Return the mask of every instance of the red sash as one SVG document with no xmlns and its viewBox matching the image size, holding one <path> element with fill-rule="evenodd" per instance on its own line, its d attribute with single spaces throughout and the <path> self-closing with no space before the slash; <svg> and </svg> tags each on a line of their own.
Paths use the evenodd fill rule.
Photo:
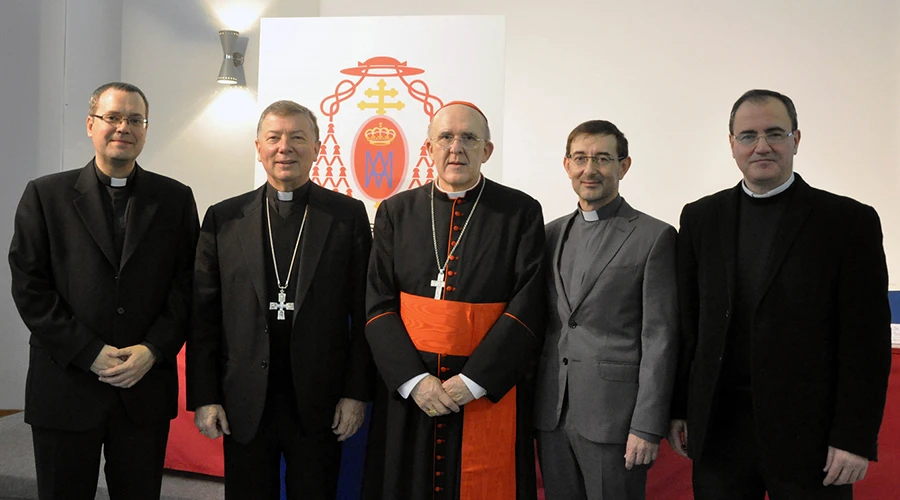
<svg viewBox="0 0 900 500">
<path fill-rule="evenodd" d="M 496 405 L 484 397 L 464 405 L 462 459 L 460 485 L 460 500 L 480 500 L 484 499 L 513 500 L 516 496 L 515 452 L 516 434 L 516 389 L 512 388 Z M 435 299 L 400 293 L 400 316 L 417 349 L 442 355 L 469 356 L 505 310 L 506 303 L 476 304 Z"/>
</svg>

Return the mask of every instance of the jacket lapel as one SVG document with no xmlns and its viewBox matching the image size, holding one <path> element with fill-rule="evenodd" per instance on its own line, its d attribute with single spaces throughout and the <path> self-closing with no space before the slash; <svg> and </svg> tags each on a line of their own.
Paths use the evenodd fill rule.
<svg viewBox="0 0 900 500">
<path fill-rule="evenodd" d="M 308 291 L 320 259 L 331 225 L 333 217 L 324 210 L 326 201 L 320 195 L 320 190 L 324 189 L 313 183 L 310 187 L 307 218 L 301 236 L 299 265 L 296 292 L 294 301 L 295 305 L 295 311 L 292 322 L 296 323 L 297 313 Z"/>
<path fill-rule="evenodd" d="M 722 256 L 725 267 L 729 305 L 733 302 L 735 292 L 736 272 L 737 233 L 738 217 L 738 208 L 739 198 L 742 194 L 740 183 L 722 199 L 718 212 L 718 221 Z"/>
<path fill-rule="evenodd" d="M 130 197 L 126 225 L 126 230 L 122 254 L 121 267 L 124 267 L 137 248 L 141 240 L 145 236 L 158 209 L 158 201 L 156 197 L 156 183 L 154 178 L 136 164 L 135 183 Z"/>
<path fill-rule="evenodd" d="M 808 185 L 795 173 L 796 191 L 786 206 L 777 230 L 767 265 L 766 276 L 763 282 L 762 292 L 759 298 L 763 297 L 788 253 L 800 229 L 810 213 L 811 209 L 810 198 L 813 192 Z"/>
<path fill-rule="evenodd" d="M 565 317 L 571 315 L 572 303 L 565 290 L 560 271 L 560 265 L 561 252 L 563 247 L 563 243 L 570 228 L 574 217 L 578 215 L 578 211 L 575 211 L 561 227 L 554 243 L 552 258 L 552 274 L 560 303 L 564 306 Z"/>
<path fill-rule="evenodd" d="M 237 232 L 250 276 L 254 288 L 262 310 L 267 311 L 265 284 L 266 282 L 265 276 L 266 268 L 263 242 L 266 237 L 264 227 L 262 211 L 266 184 L 263 184 L 256 192 L 252 200 L 244 207 L 243 216 L 238 222 Z"/>
<path fill-rule="evenodd" d="M 73 203 L 78 214 L 101 251 L 115 269 L 119 269 L 113 245 L 113 236 L 107 220 L 105 211 L 103 207 L 105 193 L 102 192 L 101 187 L 94 170 L 94 164 L 93 160 L 82 169 L 74 188 L 82 195 L 74 199 Z"/>
<path fill-rule="evenodd" d="M 635 228 L 632 221 L 637 218 L 637 213 L 623 200 L 617 214 L 610 219 L 609 225 L 601 242 L 598 246 L 592 260 L 593 264 L 589 267 L 582 284 L 576 293 L 572 293 L 575 299 L 572 303 L 573 312 L 578 309 L 602 273 L 624 244 Z"/>
</svg>

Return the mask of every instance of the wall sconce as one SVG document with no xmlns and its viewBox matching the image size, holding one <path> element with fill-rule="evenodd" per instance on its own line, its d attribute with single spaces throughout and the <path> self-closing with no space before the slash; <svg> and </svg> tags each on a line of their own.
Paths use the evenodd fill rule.
<svg viewBox="0 0 900 500">
<path fill-rule="evenodd" d="M 238 32 L 233 30 L 220 30 L 219 35 L 224 55 L 221 67 L 216 81 L 221 84 L 236 85 L 243 79 L 243 63 L 244 55 L 238 51 Z"/>
</svg>

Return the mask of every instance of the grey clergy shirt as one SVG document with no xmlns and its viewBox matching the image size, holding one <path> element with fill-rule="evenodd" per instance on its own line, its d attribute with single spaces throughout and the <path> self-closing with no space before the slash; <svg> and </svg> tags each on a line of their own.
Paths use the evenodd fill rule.
<svg viewBox="0 0 900 500">
<path fill-rule="evenodd" d="M 563 241 L 559 265 L 559 271 L 566 295 L 570 301 L 577 295 L 583 283 L 585 275 L 592 264 L 593 251 L 589 250 L 597 247 L 605 236 L 610 220 L 618 211 L 622 204 L 623 198 L 618 196 L 611 202 L 595 211 L 583 211 L 579 206 L 578 211 L 580 216 L 576 215 L 573 219 Z"/>
</svg>

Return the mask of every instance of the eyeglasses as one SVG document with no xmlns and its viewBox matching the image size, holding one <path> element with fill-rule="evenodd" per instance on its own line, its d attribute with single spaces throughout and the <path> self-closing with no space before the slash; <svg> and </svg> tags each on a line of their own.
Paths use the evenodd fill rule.
<svg viewBox="0 0 900 500">
<path fill-rule="evenodd" d="M 476 137 L 472 135 L 453 136 L 453 135 L 446 133 L 442 133 L 436 138 L 432 139 L 432 142 L 444 150 L 449 150 L 453 143 L 457 140 L 459 140 L 463 148 L 469 150 L 477 149 L 485 140 Z"/>
<path fill-rule="evenodd" d="M 91 117 L 99 118 L 110 125 L 116 127 L 124 121 L 130 126 L 136 128 L 146 128 L 148 123 L 146 118 L 139 116 L 133 116 L 127 117 L 116 114 L 110 114 L 98 115 L 90 114 Z"/>
<path fill-rule="evenodd" d="M 784 142 L 789 138 L 793 136 L 793 132 L 787 132 L 780 130 L 761 135 L 749 132 L 733 135 L 734 139 L 740 144 L 746 146 L 752 146 L 756 145 L 760 137 L 765 137 L 766 142 L 769 144 L 779 144 Z"/>
<path fill-rule="evenodd" d="M 584 167 L 591 163 L 600 167 L 607 167 L 618 161 L 624 160 L 627 156 L 617 158 L 607 155 L 594 155 L 596 156 L 577 154 L 573 156 L 569 154 L 565 156 L 579 167 Z"/>
</svg>

